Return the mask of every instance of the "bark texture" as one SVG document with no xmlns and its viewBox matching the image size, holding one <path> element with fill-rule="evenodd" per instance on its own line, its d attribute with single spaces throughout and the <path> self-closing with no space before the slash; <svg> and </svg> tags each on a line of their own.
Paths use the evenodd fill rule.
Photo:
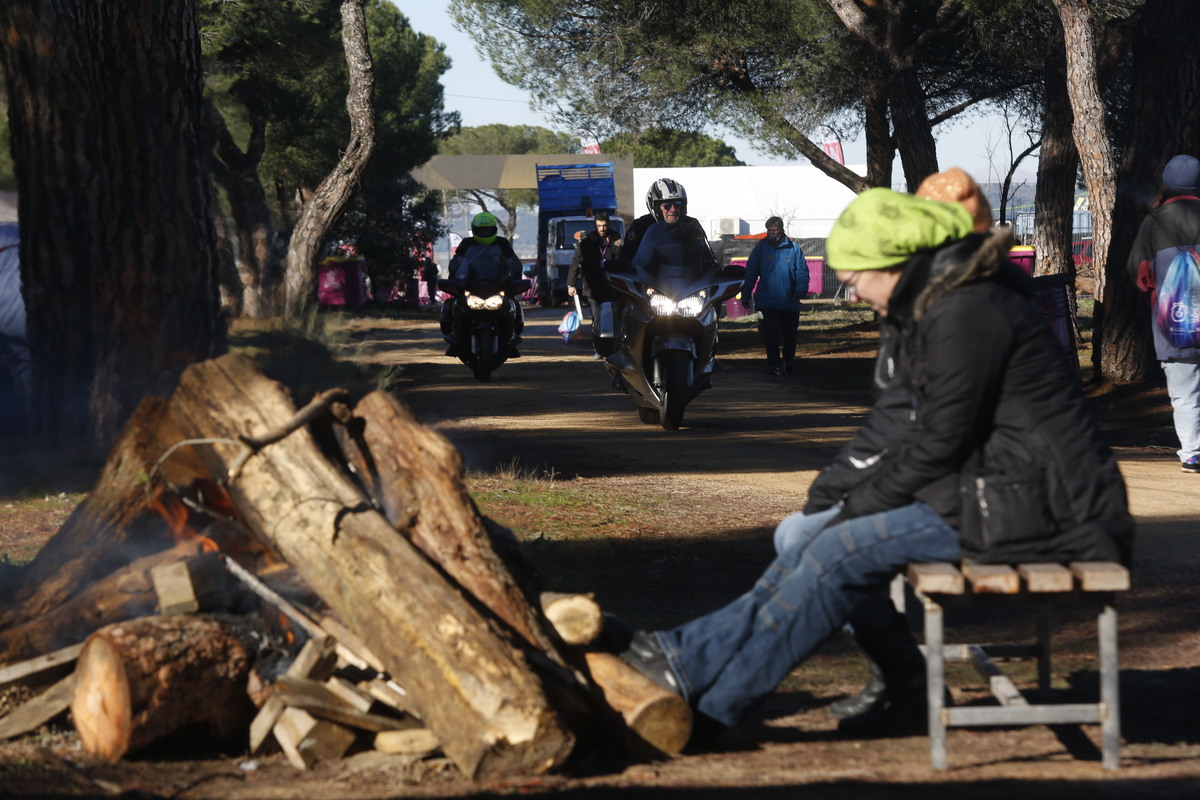
<svg viewBox="0 0 1200 800">
<path fill-rule="evenodd" d="M 349 90 L 346 102 L 350 120 L 350 139 L 337 166 L 321 183 L 306 202 L 293 232 L 289 246 L 285 281 L 287 313 L 294 318 L 315 303 L 315 261 L 321 243 L 346 206 L 375 148 L 375 120 L 372 98 L 374 79 L 365 21 L 364 0 L 344 0 L 341 7 L 342 35 L 349 73 Z"/>
<path fill-rule="evenodd" d="M 22 246 L 22 274 L 33 363 L 32 410 L 34 432 L 65 443 L 88 439 L 107 445 L 144 395 L 168 393 L 184 366 L 221 351 L 224 336 L 218 313 L 217 268 L 200 131 L 201 69 L 196 17 L 190 0 L 147 4 L 133 0 L 93 3 L 76 0 L 11 0 L 0 5 L 4 66 L 18 188 Z"/>
<path fill-rule="evenodd" d="M 219 741 L 243 733 L 254 713 L 246 691 L 246 681 L 257 650 L 254 629 L 244 617 L 176 615 L 148 617 L 104 627 L 89 637 L 79 657 L 71 703 L 72 718 L 85 752 L 111 762 L 186 729 L 191 744 L 197 741 L 199 730 Z"/>
</svg>

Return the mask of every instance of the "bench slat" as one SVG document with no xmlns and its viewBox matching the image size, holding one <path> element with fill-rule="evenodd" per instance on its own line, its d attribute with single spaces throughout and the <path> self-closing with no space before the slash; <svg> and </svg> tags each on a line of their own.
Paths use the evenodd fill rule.
<svg viewBox="0 0 1200 800">
<path fill-rule="evenodd" d="M 1128 570 L 1123 566 L 1114 562 L 1072 562 L 1070 566 L 1072 572 L 1079 581 L 1081 589 L 1086 592 L 1123 591 L 1130 589 L 1130 579 Z"/>
<path fill-rule="evenodd" d="M 965 587 L 965 580 L 958 568 L 951 564 L 945 563 L 914 563 L 908 565 L 907 574 L 908 581 L 916 590 L 925 594 L 941 594 L 958 595 L 963 594 Z"/>
<path fill-rule="evenodd" d="M 1034 593 L 1046 593 L 1069 592 L 1074 588 L 1074 579 L 1071 571 L 1061 564 L 1053 563 L 1026 563 L 1018 565 L 1017 570 L 1024 582 L 1027 591 Z"/>
<path fill-rule="evenodd" d="M 962 572 L 970 583 L 974 594 L 1018 594 L 1020 590 L 1020 579 L 1016 571 L 1010 566 L 999 564 L 965 564 L 962 568 Z"/>
</svg>

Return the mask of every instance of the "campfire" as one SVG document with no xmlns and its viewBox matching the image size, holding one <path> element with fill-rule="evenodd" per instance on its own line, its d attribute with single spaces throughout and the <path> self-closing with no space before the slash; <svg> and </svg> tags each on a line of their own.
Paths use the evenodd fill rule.
<svg viewBox="0 0 1200 800">
<path fill-rule="evenodd" d="M 171 398 L 146 398 L 116 443 L 91 494 L 25 569 L 0 612 L 0 686 L 18 683 L 49 688 L 0 721 L 0 739 L 23 734 L 67 710 L 86 752 L 110 761 L 205 736 L 258 753 L 278 747 L 298 769 L 368 747 L 408 756 L 443 753 L 468 777 L 538 774 L 557 770 L 579 749 L 614 740 L 638 758 L 676 754 L 691 735 L 687 703 L 641 676 L 606 649 L 602 613 L 589 596 L 545 594 L 512 533 L 480 515 L 463 486 L 461 456 L 441 435 L 419 424 L 393 396 L 375 391 L 355 402 L 341 389 L 327 390 L 299 411 L 286 391 L 244 357 L 231 355 L 189 367 Z"/>
</svg>

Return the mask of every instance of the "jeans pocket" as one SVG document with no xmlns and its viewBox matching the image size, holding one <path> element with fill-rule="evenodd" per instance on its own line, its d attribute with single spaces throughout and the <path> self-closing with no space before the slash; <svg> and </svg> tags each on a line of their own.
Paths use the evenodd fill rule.
<svg viewBox="0 0 1200 800">
<path fill-rule="evenodd" d="M 1001 557 L 1008 553 L 1018 554 L 1037 550 L 1037 543 L 1043 541 L 1054 532 L 1055 527 L 1045 477 L 1037 472 L 965 476 L 960 487 L 963 502 L 960 535 L 964 550 L 986 556 Z"/>
</svg>

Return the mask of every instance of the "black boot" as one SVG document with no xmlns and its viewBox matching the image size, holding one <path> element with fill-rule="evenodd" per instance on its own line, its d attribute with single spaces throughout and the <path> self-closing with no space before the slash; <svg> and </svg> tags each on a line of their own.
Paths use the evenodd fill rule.
<svg viewBox="0 0 1200 800">
<path fill-rule="evenodd" d="M 870 677 L 866 685 L 857 693 L 833 702 L 829 707 L 829 711 L 835 718 L 842 719 L 862 714 L 878 701 L 886 687 L 882 672 L 878 665 L 868 659 L 870 670 Z"/>
<path fill-rule="evenodd" d="M 904 618 L 897 613 L 885 628 L 863 631 L 856 629 L 855 636 L 863 650 L 879 669 L 885 688 L 860 713 L 840 719 L 839 731 L 861 736 L 882 736 L 924 732 L 927 727 L 927 704 L 925 660 Z"/>
<path fill-rule="evenodd" d="M 670 666 L 666 655 L 653 633 L 644 631 L 635 631 L 632 636 L 628 648 L 619 654 L 622 660 L 646 677 L 661 687 L 682 697 L 684 693 Z"/>
</svg>

